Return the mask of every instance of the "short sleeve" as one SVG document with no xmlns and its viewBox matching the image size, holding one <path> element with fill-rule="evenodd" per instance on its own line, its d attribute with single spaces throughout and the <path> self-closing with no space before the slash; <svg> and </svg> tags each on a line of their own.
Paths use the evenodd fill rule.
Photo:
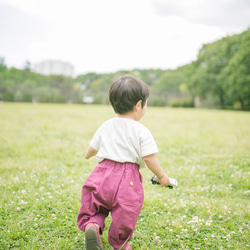
<svg viewBox="0 0 250 250">
<path fill-rule="evenodd" d="M 157 154 L 159 152 L 158 149 L 157 145 L 150 131 L 145 127 L 141 134 L 140 143 L 141 151 L 141 155 L 142 157 L 153 154 Z"/>
<path fill-rule="evenodd" d="M 98 151 L 100 147 L 100 143 L 101 137 L 100 138 L 101 132 L 101 127 L 99 127 L 95 133 L 91 141 L 90 142 L 90 146 L 94 149 Z"/>
</svg>

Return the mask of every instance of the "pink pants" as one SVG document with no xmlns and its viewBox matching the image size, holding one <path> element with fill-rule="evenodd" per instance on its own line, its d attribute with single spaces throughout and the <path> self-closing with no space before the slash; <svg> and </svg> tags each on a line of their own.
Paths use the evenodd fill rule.
<svg viewBox="0 0 250 250">
<path fill-rule="evenodd" d="M 142 177 L 139 171 L 139 166 L 134 163 L 120 163 L 108 160 L 104 160 L 98 165 L 90 175 L 84 184 L 82 189 L 81 204 L 77 220 L 78 226 L 82 231 L 85 231 L 85 226 L 89 223 L 97 223 L 100 227 L 100 233 L 103 232 L 105 225 L 105 219 L 111 211 L 112 221 L 109 230 L 109 242 L 112 247 L 116 249 L 126 249 L 127 243 L 132 237 L 137 220 L 141 210 L 144 198 L 144 194 L 142 184 Z"/>
</svg>

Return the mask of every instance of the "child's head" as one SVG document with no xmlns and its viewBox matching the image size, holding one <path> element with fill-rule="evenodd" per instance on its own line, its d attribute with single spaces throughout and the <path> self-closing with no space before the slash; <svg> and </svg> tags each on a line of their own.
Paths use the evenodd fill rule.
<svg viewBox="0 0 250 250">
<path fill-rule="evenodd" d="M 147 85 L 141 80 L 135 77 L 129 75 L 125 75 L 114 80 L 111 85 L 109 92 L 109 98 L 110 102 L 113 107 L 115 112 L 119 114 L 124 114 L 133 111 L 134 106 L 141 100 L 142 109 L 143 108 L 149 96 L 149 90 Z"/>
</svg>

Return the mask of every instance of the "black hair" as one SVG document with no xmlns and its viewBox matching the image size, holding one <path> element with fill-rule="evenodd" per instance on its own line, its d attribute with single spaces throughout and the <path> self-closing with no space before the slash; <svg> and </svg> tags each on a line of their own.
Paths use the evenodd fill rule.
<svg viewBox="0 0 250 250">
<path fill-rule="evenodd" d="M 109 92 L 109 99 L 111 104 L 114 109 L 115 112 L 119 114 L 124 114 L 133 111 L 134 106 L 137 102 L 141 100 L 142 102 L 141 104 L 143 109 L 149 96 L 149 90 L 147 85 L 141 80 L 135 77 L 129 75 L 125 75 L 117 78 L 112 82 Z"/>
</svg>

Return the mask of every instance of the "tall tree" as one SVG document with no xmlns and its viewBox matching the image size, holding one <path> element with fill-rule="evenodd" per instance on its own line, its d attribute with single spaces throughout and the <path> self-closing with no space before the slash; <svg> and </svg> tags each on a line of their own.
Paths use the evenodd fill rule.
<svg viewBox="0 0 250 250">
<path fill-rule="evenodd" d="M 223 38 L 217 41 L 210 44 L 205 44 L 200 50 L 196 61 L 195 61 L 189 66 L 187 71 L 188 81 L 188 85 L 191 92 L 196 94 L 205 100 L 207 95 L 213 96 L 214 101 L 219 103 L 221 108 L 224 108 L 226 102 L 228 102 L 229 80 L 230 68 L 229 70 L 228 66 L 231 62 L 232 58 L 238 53 L 240 49 L 240 45 L 239 41 L 241 34 Z"/>
<path fill-rule="evenodd" d="M 229 77 L 229 93 L 231 98 L 235 101 L 239 101 L 241 104 L 241 109 L 244 109 L 246 105 L 250 106 L 250 29 L 246 30 L 248 31 L 243 32 L 239 38 L 239 52 L 235 53 L 230 62 L 227 69 Z"/>
</svg>

